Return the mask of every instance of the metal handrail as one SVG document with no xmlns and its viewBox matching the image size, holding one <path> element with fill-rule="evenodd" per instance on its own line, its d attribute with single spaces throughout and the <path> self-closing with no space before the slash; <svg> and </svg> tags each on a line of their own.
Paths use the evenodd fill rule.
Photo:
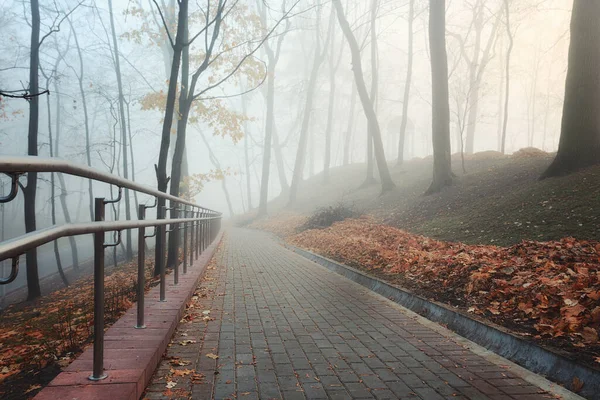
<svg viewBox="0 0 600 400">
<path fill-rule="evenodd" d="M 194 218 L 139 220 L 94 222 L 86 223 L 75 223 L 65 224 L 58 226 L 53 226 L 35 231 L 0 243 L 0 261 L 19 256 L 23 254 L 28 250 L 45 244 L 64 237 L 76 236 L 101 232 L 119 231 L 144 227 L 149 227 L 220 219 L 220 215 L 214 217 Z"/>
<path fill-rule="evenodd" d="M 187 205 L 220 214 L 217 212 L 198 205 L 192 202 L 157 190 L 148 186 L 105 172 L 96 170 L 85 165 L 74 163 L 70 161 L 58 158 L 51 158 L 32 156 L 2 156 L 0 159 L 0 172 L 10 174 L 17 174 L 29 172 L 50 172 L 61 173 L 86 178 L 111 184 L 157 197 L 163 198 L 178 203 Z"/>
<path fill-rule="evenodd" d="M 183 231 L 183 273 L 187 273 L 188 259 L 188 224 L 190 225 L 189 260 L 190 265 L 217 236 L 220 230 L 222 214 L 177 197 L 120 177 L 61 159 L 36 157 L 31 156 L 11 157 L 1 156 L 0 161 L 0 172 L 12 176 L 12 189 L 10 195 L 0 198 L 0 202 L 8 202 L 16 198 L 18 191 L 17 179 L 20 175 L 30 172 L 45 172 L 62 173 L 99 181 L 118 186 L 119 193 L 116 199 L 94 198 L 94 221 L 87 223 L 70 223 L 34 231 L 0 243 L 0 262 L 12 257 L 12 269 L 8 278 L 0 277 L 0 285 L 8 284 L 16 278 L 18 273 L 19 257 L 27 251 L 60 238 L 88 234 L 94 234 L 94 328 L 93 371 L 89 379 L 95 382 L 104 379 L 108 376 L 104 371 L 104 272 L 105 248 L 120 244 L 122 230 L 138 228 L 138 260 L 137 320 L 136 329 L 144 329 L 145 247 L 145 239 L 155 235 L 145 235 L 145 227 L 154 227 L 155 234 L 163 237 L 162 244 L 157 250 L 157 261 L 160 273 L 160 301 L 166 301 L 166 285 L 165 256 L 167 240 L 165 227 L 172 224 L 171 235 L 180 235 Z M 139 205 L 138 220 L 120 221 L 104 221 L 106 204 L 120 202 L 123 188 L 140 192 L 156 197 L 154 206 Z M 172 209 L 183 211 L 182 215 L 191 214 L 191 218 L 182 218 L 160 219 L 166 215 L 166 206 L 158 211 L 158 219 L 145 220 L 145 210 L 156 206 L 158 197 L 172 201 Z M 105 232 L 117 232 L 117 243 L 105 243 Z M 176 262 L 174 269 L 174 285 L 178 284 L 179 266 Z M 177 236 L 169 236 L 177 241 Z"/>
</svg>

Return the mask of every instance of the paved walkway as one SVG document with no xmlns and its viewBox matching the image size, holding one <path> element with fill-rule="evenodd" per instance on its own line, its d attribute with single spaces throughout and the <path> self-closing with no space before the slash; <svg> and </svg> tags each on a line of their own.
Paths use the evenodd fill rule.
<svg viewBox="0 0 600 400">
<path fill-rule="evenodd" d="M 195 301 L 184 318 L 146 394 L 147 399 L 185 398 L 200 399 L 335 399 L 368 398 L 387 399 L 408 398 L 434 400 L 439 399 L 543 399 L 552 397 L 523 380 L 507 368 L 495 364 L 463 347 L 452 339 L 421 324 L 400 307 L 344 278 L 285 249 L 265 233 L 235 228 L 230 230 L 196 293 Z"/>
</svg>

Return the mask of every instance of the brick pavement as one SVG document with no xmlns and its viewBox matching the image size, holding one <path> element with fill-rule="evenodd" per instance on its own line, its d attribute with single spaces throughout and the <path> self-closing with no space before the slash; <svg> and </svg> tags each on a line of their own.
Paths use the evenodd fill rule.
<svg viewBox="0 0 600 400">
<path fill-rule="evenodd" d="M 229 230 L 195 295 L 194 300 L 179 328 L 145 395 L 147 399 L 185 398 L 200 399 L 374 399 L 520 399 L 525 400 L 550 398 L 541 389 L 528 383 L 507 367 L 494 364 L 460 345 L 452 339 L 421 324 L 396 305 L 346 279 L 287 250 L 265 233 L 235 228 Z"/>
</svg>

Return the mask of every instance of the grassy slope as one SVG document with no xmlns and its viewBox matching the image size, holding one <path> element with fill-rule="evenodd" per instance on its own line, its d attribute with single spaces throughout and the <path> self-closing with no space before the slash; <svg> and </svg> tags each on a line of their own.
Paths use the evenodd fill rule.
<svg viewBox="0 0 600 400">
<path fill-rule="evenodd" d="M 523 239 L 548 240 L 571 236 L 581 239 L 598 239 L 600 235 L 600 167 L 590 168 L 570 176 L 539 181 L 538 177 L 551 160 L 551 155 L 535 151 L 506 158 L 494 152 L 479 153 L 466 160 L 466 174 L 462 174 L 459 158 L 454 158 L 454 170 L 457 175 L 455 184 L 441 193 L 426 197 L 422 195 L 431 180 L 431 159 L 412 160 L 401 167 L 391 167 L 392 176 L 398 186 L 395 191 L 381 196 L 377 185 L 359 189 L 364 177 L 365 164 L 359 164 L 334 168 L 331 172 L 331 183 L 325 184 L 320 174 L 305 181 L 300 188 L 298 202 L 292 211 L 302 214 L 310 214 L 315 208 L 332 204 L 341 201 L 351 204 L 360 211 L 371 214 L 387 224 L 437 239 L 470 243 L 508 245 L 519 242 Z M 270 211 L 272 215 L 287 209 L 287 196 L 281 196 L 270 203 Z"/>
</svg>

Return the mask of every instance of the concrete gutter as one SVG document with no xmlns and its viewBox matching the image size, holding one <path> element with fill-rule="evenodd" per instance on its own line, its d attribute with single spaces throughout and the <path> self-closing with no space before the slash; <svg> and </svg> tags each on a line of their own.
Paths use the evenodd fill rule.
<svg viewBox="0 0 600 400">
<path fill-rule="evenodd" d="M 371 290 L 427 319 L 443 326 L 465 338 L 529 370 L 524 371 L 523 378 L 547 391 L 555 393 L 566 399 L 581 399 L 581 397 L 534 374 L 542 375 L 550 380 L 568 388 L 572 388 L 574 377 L 585 383 L 579 394 L 589 399 L 600 399 L 600 370 L 579 364 L 574 360 L 520 337 L 497 325 L 480 321 L 447 305 L 426 299 L 398 286 L 393 285 L 352 268 L 306 250 L 285 244 L 286 247 L 298 254 Z M 481 352 L 487 351 L 478 346 Z M 428 326 L 434 325 L 429 322 Z"/>
</svg>

